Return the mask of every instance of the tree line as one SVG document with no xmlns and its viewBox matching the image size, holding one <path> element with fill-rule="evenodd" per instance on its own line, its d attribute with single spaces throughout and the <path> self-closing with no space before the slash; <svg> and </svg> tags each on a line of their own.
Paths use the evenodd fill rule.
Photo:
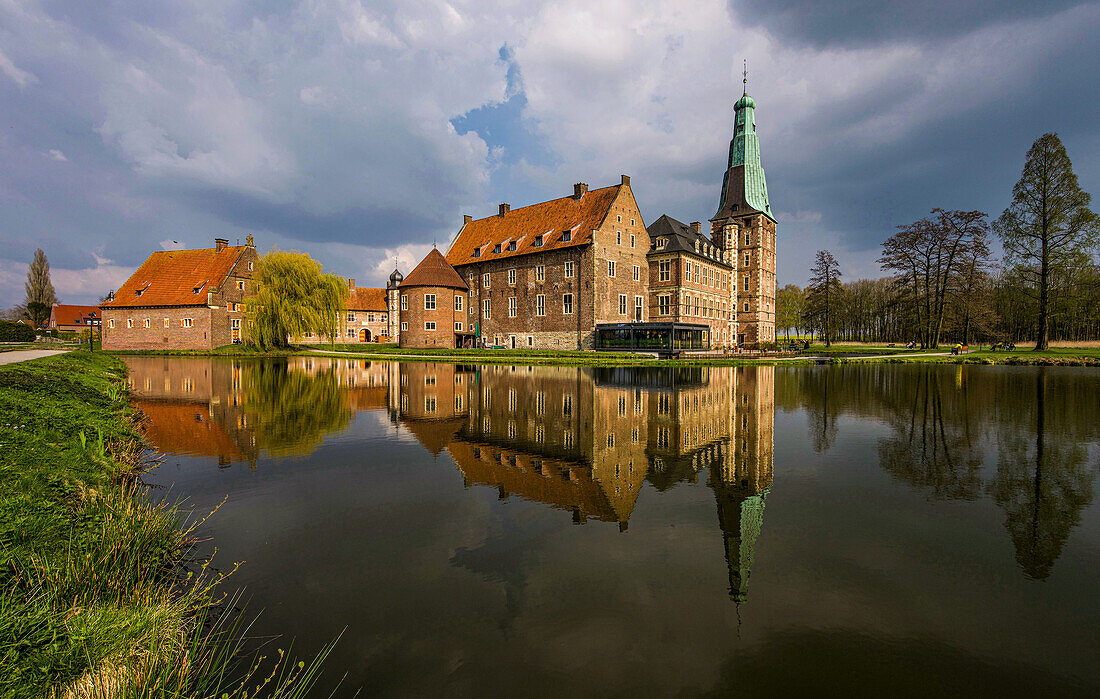
<svg viewBox="0 0 1100 699">
<path fill-rule="evenodd" d="M 1011 203 L 995 221 L 982 211 L 933 209 L 927 217 L 901 227 L 882 243 L 881 268 L 891 276 L 843 282 L 841 267 L 830 251 L 818 251 L 806 289 L 789 284 L 778 291 L 776 299 L 776 327 L 784 335 L 809 333 L 819 337 L 828 345 L 837 340 L 867 342 L 913 342 L 923 348 L 934 348 L 945 342 L 1035 341 L 1036 350 L 1048 349 L 1050 340 L 1100 341 L 1100 268 L 1095 255 L 1100 238 L 1100 219 L 1089 209 L 1090 195 L 1081 190 L 1066 150 L 1057 135 L 1050 132 L 1037 139 L 1028 151 L 1022 174 L 1012 191 Z M 1004 256 L 995 261 L 990 244 L 994 237 L 1000 241 Z"/>
</svg>

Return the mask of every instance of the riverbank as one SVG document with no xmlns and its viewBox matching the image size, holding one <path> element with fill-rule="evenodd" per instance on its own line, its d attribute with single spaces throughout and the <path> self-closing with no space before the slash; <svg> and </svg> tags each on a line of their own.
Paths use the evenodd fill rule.
<svg viewBox="0 0 1100 699">
<path fill-rule="evenodd" d="M 268 688 L 280 682 L 291 696 L 302 696 L 316 676 L 318 661 L 295 669 L 279 655 L 270 661 L 247 650 L 239 614 L 208 615 L 224 600 L 219 577 L 198 566 L 192 571 L 186 567 L 196 531 L 178 508 L 152 504 L 137 476 L 148 466 L 139 417 L 128 404 L 122 361 L 105 353 L 72 352 L 0 368 L 0 697 L 173 695 L 178 696 L 240 695 L 247 677 L 250 690 L 270 674 Z"/>
<path fill-rule="evenodd" d="M 862 362 L 1034 365 L 1045 366 L 1100 366 L 1100 348 L 1082 347 L 1060 347 L 1037 353 L 1026 349 L 1009 352 L 975 351 L 959 356 L 950 356 L 950 347 L 926 350 L 907 350 L 903 347 L 889 347 L 878 345 L 834 345 L 830 348 L 813 344 L 799 356 L 751 358 L 741 355 L 672 359 L 661 359 L 639 354 L 566 350 L 419 349 L 403 349 L 394 345 L 350 344 L 333 346 L 313 345 L 266 351 L 244 345 L 227 346 L 205 351 L 184 350 L 118 351 L 109 354 L 148 356 L 216 356 L 249 357 L 329 356 L 359 359 L 453 363 L 618 367 L 645 366 L 779 366 L 783 365 L 804 366 L 835 363 Z"/>
</svg>

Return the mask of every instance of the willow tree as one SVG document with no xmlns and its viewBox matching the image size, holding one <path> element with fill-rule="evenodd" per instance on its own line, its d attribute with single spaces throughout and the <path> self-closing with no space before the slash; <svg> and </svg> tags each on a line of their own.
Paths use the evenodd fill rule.
<svg viewBox="0 0 1100 699">
<path fill-rule="evenodd" d="M 256 266 L 251 285 L 252 291 L 246 301 L 246 315 L 250 323 L 251 340 L 262 347 L 275 348 L 286 347 L 291 337 L 301 337 L 310 333 L 326 336 L 332 344 L 340 331 L 340 318 L 346 310 L 348 286 L 339 276 L 323 273 L 321 264 L 302 253 L 274 250 L 262 256 Z"/>
<path fill-rule="evenodd" d="M 1048 133 L 1036 140 L 1028 151 L 1023 171 L 1013 190 L 1012 202 L 997 221 L 996 228 L 1004 246 L 1006 261 L 1015 266 L 1028 282 L 1023 291 L 1038 301 L 1036 352 L 1048 349 L 1049 341 L 1052 294 L 1059 291 L 1055 283 L 1060 271 L 1088 260 L 1088 255 L 1100 236 L 1100 219 L 1089 209 L 1090 195 L 1081 189 L 1065 148 L 1056 134 Z"/>
</svg>

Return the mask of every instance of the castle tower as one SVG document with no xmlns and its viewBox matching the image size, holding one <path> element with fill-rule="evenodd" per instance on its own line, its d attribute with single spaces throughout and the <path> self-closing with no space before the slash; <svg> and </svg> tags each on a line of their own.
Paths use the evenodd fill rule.
<svg viewBox="0 0 1100 699">
<path fill-rule="evenodd" d="M 724 176 L 719 207 L 711 222 L 711 239 L 723 249 L 724 261 L 734 266 L 736 286 L 731 289 L 737 314 L 731 321 L 739 344 L 750 344 L 775 341 L 775 288 L 777 224 L 771 213 L 755 120 L 755 102 L 747 93 L 747 72 L 745 92 L 735 105 L 735 132 L 730 145 L 727 171 Z"/>
<path fill-rule="evenodd" d="M 398 287 L 403 279 L 403 276 L 396 267 L 389 277 L 386 288 L 388 312 L 387 317 L 387 334 L 392 342 L 400 342 L 400 319 Z"/>
</svg>

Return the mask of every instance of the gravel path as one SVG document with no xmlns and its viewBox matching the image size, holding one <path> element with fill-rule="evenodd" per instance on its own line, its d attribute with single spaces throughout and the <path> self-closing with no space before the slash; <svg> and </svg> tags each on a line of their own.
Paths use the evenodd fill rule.
<svg viewBox="0 0 1100 699">
<path fill-rule="evenodd" d="M 8 364 L 37 359 L 67 352 L 68 350 L 15 350 L 17 351 L 0 352 L 0 365 Z"/>
</svg>

